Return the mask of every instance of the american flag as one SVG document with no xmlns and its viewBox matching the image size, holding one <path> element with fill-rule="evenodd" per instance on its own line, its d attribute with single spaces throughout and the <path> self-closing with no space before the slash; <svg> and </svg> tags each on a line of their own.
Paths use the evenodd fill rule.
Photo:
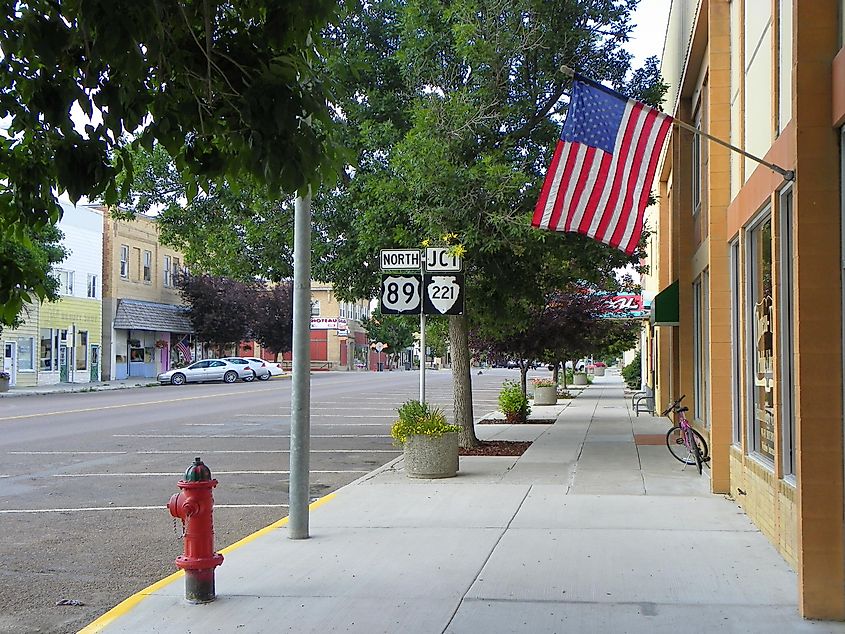
<svg viewBox="0 0 845 634">
<path fill-rule="evenodd" d="M 643 216 L 659 156 L 673 119 L 669 116 L 580 76 L 575 75 L 568 113 L 532 219 L 532 226 L 562 232 L 577 232 L 621 250 L 630 255 L 634 252 L 642 232 Z"/>
<path fill-rule="evenodd" d="M 192 355 L 190 349 L 185 342 L 188 338 L 187 334 L 186 336 L 179 340 L 175 346 L 182 356 L 185 363 L 191 363 L 192 359 Z"/>
</svg>

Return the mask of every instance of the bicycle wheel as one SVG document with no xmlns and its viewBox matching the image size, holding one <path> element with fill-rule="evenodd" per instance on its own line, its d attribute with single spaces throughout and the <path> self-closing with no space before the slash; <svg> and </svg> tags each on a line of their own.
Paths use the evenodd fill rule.
<svg viewBox="0 0 845 634">
<path fill-rule="evenodd" d="M 699 475 L 703 474 L 702 473 L 702 457 L 698 441 L 691 432 L 695 431 L 691 429 L 689 431 L 690 437 L 692 441 L 690 445 L 692 449 L 693 457 L 698 470 Z"/>
<path fill-rule="evenodd" d="M 668 430 L 666 436 L 666 443 L 669 450 L 673 457 L 684 464 L 690 465 L 697 464 L 691 450 L 686 445 L 684 439 L 683 431 L 680 427 L 676 426 Z M 689 428 L 699 453 L 702 463 L 709 461 L 708 447 L 706 442 L 699 432 L 692 428 Z"/>
</svg>

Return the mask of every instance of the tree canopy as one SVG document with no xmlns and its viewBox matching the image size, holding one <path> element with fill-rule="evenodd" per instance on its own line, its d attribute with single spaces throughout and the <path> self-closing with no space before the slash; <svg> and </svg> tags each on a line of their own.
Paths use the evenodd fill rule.
<svg viewBox="0 0 845 634">
<path fill-rule="evenodd" d="M 22 312 L 25 308 L 25 303 L 37 301 L 54 301 L 58 299 L 58 281 L 51 273 L 54 265 L 63 261 L 66 256 L 66 250 L 61 246 L 62 232 L 53 224 L 23 229 L 17 240 L 0 240 L 0 280 L 5 280 L 6 284 L 0 284 L 0 332 L 4 326 L 15 328 L 20 325 Z M 14 286 L 15 292 L 9 292 L 9 282 Z"/>
<path fill-rule="evenodd" d="M 55 197 L 65 191 L 74 203 L 83 196 L 113 204 L 131 187 L 134 171 L 129 144 L 149 148 L 157 141 L 174 160 L 175 168 L 185 185 L 188 200 L 214 183 L 256 183 L 272 192 L 293 192 L 332 173 L 337 156 L 329 135 L 328 89 L 314 65 L 318 57 L 318 32 L 337 15 L 336 0 L 262 0 L 185 2 L 181 0 L 56 2 L 52 0 L 4 1 L 0 7 L 0 117 L 9 122 L 6 136 L 0 136 L 0 242 L 26 244 L 27 233 L 57 222 L 62 212 Z M 10 262 L 0 278 L 0 296 L 19 303 L 32 288 L 39 297 L 47 293 L 40 271 Z M 86 125 L 75 125 L 73 115 L 89 119 Z"/>
<path fill-rule="evenodd" d="M 379 248 L 420 246 L 421 241 L 454 233 L 465 250 L 467 316 L 450 318 L 457 414 L 462 444 L 473 443 L 471 408 L 457 398 L 469 393 L 467 333 L 470 322 L 477 331 L 519 332 L 532 312 L 543 305 L 547 294 L 577 281 L 610 290 L 617 286 L 615 268 L 638 264 L 642 251 L 631 257 L 575 234 L 557 234 L 531 229 L 530 216 L 560 130 L 560 118 L 568 106 L 564 94 L 571 80 L 558 70 L 563 64 L 653 104 L 661 92 L 655 62 L 634 73 L 629 86 L 630 56 L 622 47 L 631 29 L 630 18 L 637 1 L 595 0 L 576 2 L 568 0 L 377 0 L 344 15 L 338 27 L 330 29 L 327 66 L 343 88 L 336 99 L 341 138 L 358 156 L 340 187 L 322 193 L 315 216 L 324 244 L 314 263 L 320 277 L 334 281 L 338 294 L 372 296 L 378 284 L 377 259 Z"/>
</svg>

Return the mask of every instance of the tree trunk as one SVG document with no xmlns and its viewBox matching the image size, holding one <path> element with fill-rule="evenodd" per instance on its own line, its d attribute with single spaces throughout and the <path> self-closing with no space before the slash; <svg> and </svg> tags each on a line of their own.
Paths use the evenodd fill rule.
<svg viewBox="0 0 845 634">
<path fill-rule="evenodd" d="M 527 396 L 527 379 L 528 363 L 520 360 L 519 370 L 520 368 L 520 382 L 522 393 Z"/>
<path fill-rule="evenodd" d="M 560 361 L 556 360 L 554 362 L 553 376 L 553 380 L 556 385 L 558 384 L 559 378 Z"/>
<path fill-rule="evenodd" d="M 468 333 L 468 324 L 466 316 L 462 315 L 456 316 L 449 316 L 449 333 L 452 355 L 452 368 L 454 392 L 454 406 L 455 424 L 459 426 L 459 445 L 466 448 L 477 447 L 480 443 L 474 431 L 474 426 Z"/>
</svg>

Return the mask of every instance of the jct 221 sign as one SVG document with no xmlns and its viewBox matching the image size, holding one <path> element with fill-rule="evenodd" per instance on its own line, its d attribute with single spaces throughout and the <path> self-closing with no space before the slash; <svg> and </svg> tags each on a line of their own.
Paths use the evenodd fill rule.
<svg viewBox="0 0 845 634">
<path fill-rule="evenodd" d="M 449 273 L 451 274 L 425 274 L 423 281 L 424 289 L 423 312 L 427 315 L 459 315 L 464 313 L 464 274 Z"/>
</svg>

